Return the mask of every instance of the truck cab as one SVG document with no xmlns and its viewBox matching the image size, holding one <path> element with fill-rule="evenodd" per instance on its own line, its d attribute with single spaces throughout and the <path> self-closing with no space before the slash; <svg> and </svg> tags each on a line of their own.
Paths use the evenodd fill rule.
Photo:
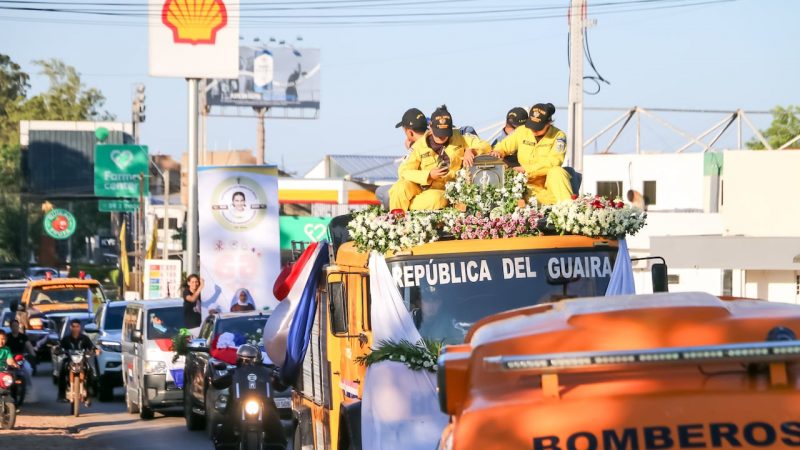
<svg viewBox="0 0 800 450">
<path fill-rule="evenodd" d="M 538 305 L 489 317 L 475 324 L 463 344 L 444 347 L 437 371 L 440 407 L 451 419 L 440 440 L 440 450 L 459 450 L 492 448 L 540 450 L 587 449 L 780 448 L 800 447 L 800 421 L 797 414 L 800 397 L 800 344 L 800 306 L 747 299 L 722 299 L 703 293 L 674 293 L 579 299 Z"/>
<path fill-rule="evenodd" d="M 417 246 L 406 252 L 385 256 L 388 267 L 418 330 L 424 338 L 443 341 L 448 344 L 461 344 L 474 324 L 487 317 L 500 312 L 571 298 L 603 295 L 609 283 L 617 251 L 617 241 L 579 236 L 534 236 L 492 240 L 442 241 Z M 318 449 L 343 449 L 360 448 L 360 408 L 366 367 L 355 361 L 369 352 L 372 347 L 368 255 L 357 250 L 352 242 L 345 242 L 334 249 L 335 256 L 317 292 L 318 306 L 301 378 L 297 383 L 294 403 L 299 422 L 295 442 Z"/>
</svg>

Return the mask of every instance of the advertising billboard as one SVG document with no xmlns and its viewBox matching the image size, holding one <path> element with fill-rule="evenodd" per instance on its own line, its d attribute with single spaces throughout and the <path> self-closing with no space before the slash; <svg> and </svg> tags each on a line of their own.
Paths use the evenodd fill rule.
<svg viewBox="0 0 800 450">
<path fill-rule="evenodd" d="M 149 72 L 150 76 L 192 78 L 232 78 L 237 76 L 239 36 L 239 0 L 149 0 L 149 33 Z"/>
<path fill-rule="evenodd" d="M 261 107 L 275 107 L 320 109 L 320 49 L 314 49 L 287 47 L 251 47 L 241 46 L 239 50 L 239 77 L 232 79 L 209 79 L 206 83 L 206 98 L 208 106 Z"/>
</svg>

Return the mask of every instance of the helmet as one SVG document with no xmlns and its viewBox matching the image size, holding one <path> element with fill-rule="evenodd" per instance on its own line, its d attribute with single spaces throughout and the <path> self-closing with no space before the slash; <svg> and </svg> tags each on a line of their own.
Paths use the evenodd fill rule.
<svg viewBox="0 0 800 450">
<path fill-rule="evenodd" d="M 237 363 L 240 365 L 251 365 L 260 364 L 262 361 L 262 355 L 258 348 L 252 345 L 248 344 L 244 344 L 239 347 L 237 351 Z"/>
</svg>

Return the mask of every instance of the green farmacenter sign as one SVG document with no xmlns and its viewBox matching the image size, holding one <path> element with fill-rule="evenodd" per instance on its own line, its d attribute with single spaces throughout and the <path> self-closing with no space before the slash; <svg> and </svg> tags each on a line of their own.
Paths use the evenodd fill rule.
<svg viewBox="0 0 800 450">
<path fill-rule="evenodd" d="M 148 195 L 149 191 L 148 174 L 148 147 L 141 145 L 98 144 L 95 149 L 94 182 L 94 192 L 97 197 L 138 198 L 140 194 L 139 189 L 139 180 L 140 174 L 145 174 L 144 189 L 144 196 Z"/>
<path fill-rule="evenodd" d="M 74 234 L 77 224 L 75 217 L 67 210 L 55 208 L 51 210 L 44 216 L 43 223 L 44 230 L 47 235 L 55 239 L 63 240 L 68 238 Z"/>
</svg>

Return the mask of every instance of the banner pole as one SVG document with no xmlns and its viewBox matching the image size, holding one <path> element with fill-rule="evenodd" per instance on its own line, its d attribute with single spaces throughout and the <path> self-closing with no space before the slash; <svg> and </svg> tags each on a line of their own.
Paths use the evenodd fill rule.
<svg viewBox="0 0 800 450">
<path fill-rule="evenodd" d="M 198 78 L 188 78 L 188 85 L 188 186 L 189 190 L 186 229 L 187 254 L 185 267 L 187 274 L 199 273 L 198 257 L 199 244 L 198 221 L 198 187 L 197 183 L 198 147 Z"/>
</svg>

